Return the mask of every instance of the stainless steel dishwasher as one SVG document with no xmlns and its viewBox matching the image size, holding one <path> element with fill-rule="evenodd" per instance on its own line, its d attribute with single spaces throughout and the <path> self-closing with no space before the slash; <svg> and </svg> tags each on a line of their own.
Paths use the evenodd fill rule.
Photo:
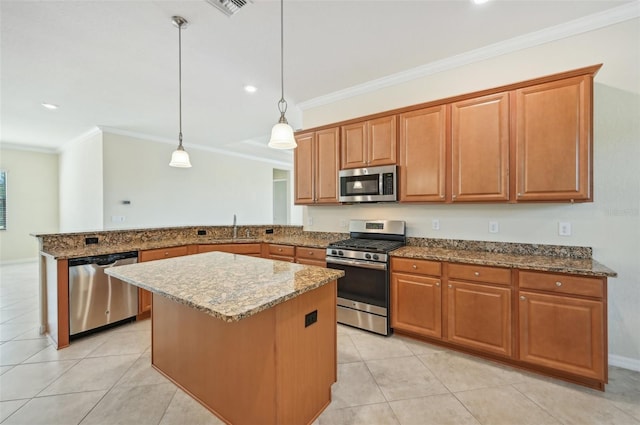
<svg viewBox="0 0 640 425">
<path fill-rule="evenodd" d="M 70 336 L 72 336 L 108 325 L 131 319 L 137 315 L 138 309 L 138 288 L 108 275 L 103 271 L 107 268 L 137 262 L 137 252 L 129 252 L 78 258 L 69 260 L 69 325 Z"/>
</svg>

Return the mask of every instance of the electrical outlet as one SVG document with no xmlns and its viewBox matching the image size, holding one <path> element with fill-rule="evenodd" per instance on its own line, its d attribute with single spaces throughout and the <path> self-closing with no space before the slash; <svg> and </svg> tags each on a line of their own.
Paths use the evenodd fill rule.
<svg viewBox="0 0 640 425">
<path fill-rule="evenodd" d="M 114 222 L 124 222 L 125 220 L 125 216 L 117 216 L 113 215 L 115 216 L 111 216 L 111 221 Z"/>
<path fill-rule="evenodd" d="M 571 223 L 569 222 L 559 222 L 558 225 L 558 235 L 563 236 L 571 236 L 572 232 L 571 227 Z"/>
<path fill-rule="evenodd" d="M 499 225 L 498 221 L 489 221 L 489 224 L 488 229 L 489 233 L 499 233 Z"/>
<path fill-rule="evenodd" d="M 440 230 L 440 223 L 439 219 L 433 219 L 432 222 L 432 230 Z"/>
<path fill-rule="evenodd" d="M 308 226 L 312 226 L 313 224 L 313 218 L 312 216 L 308 216 L 307 219 L 307 224 Z"/>
</svg>

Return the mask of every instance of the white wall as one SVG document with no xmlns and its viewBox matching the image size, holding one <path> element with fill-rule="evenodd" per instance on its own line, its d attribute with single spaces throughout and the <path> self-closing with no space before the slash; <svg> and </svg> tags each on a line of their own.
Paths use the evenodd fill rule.
<svg viewBox="0 0 640 425">
<path fill-rule="evenodd" d="M 102 132 L 96 130 L 76 140 L 72 141 L 62 148 L 59 157 L 59 182 L 60 232 L 101 230 L 103 219 L 103 180 L 102 157 Z"/>
<path fill-rule="evenodd" d="M 237 214 L 238 224 L 268 224 L 272 222 L 273 165 L 258 161 L 185 147 L 190 155 L 192 168 L 186 169 L 168 167 L 171 154 L 175 146 L 123 135 L 104 132 L 103 137 L 104 158 L 104 229 L 197 225 L 231 225 L 233 220 L 233 214 Z M 112 216 L 125 216 L 125 222 L 112 222 Z M 123 205 L 124 200 L 131 201 L 130 205 Z"/>
<path fill-rule="evenodd" d="M 363 115 L 528 79 L 600 63 L 605 63 L 595 78 L 594 135 L 594 202 L 585 204 L 485 205 L 403 205 L 395 204 L 305 208 L 304 223 L 313 217 L 313 226 L 305 226 L 306 230 L 329 231 L 346 231 L 340 224 L 351 218 L 386 218 L 407 220 L 409 236 L 589 246 L 594 248 L 594 258 L 618 272 L 619 276 L 609 280 L 608 302 L 610 362 L 640 370 L 640 234 L 640 37 L 640 20 L 634 19 L 620 24 L 475 63 L 304 111 L 305 128 L 309 128 Z M 568 237 L 557 236 L 557 227 L 560 220 L 572 222 L 573 235 Z M 488 220 L 499 220 L 500 234 L 488 234 Z M 432 218 L 440 219 L 441 231 L 430 230 Z"/>
<path fill-rule="evenodd" d="M 0 230 L 0 263 L 19 262 L 25 260 L 36 260 L 38 255 L 38 244 L 37 239 L 29 234 L 44 233 L 50 233 L 58 231 L 58 158 L 57 154 L 20 150 L 0 149 L 0 169 L 7 172 L 7 230 Z"/>
</svg>

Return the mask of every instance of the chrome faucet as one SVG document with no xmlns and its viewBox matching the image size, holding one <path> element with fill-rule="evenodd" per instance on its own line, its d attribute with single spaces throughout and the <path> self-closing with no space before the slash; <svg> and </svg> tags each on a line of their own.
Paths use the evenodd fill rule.
<svg viewBox="0 0 640 425">
<path fill-rule="evenodd" d="M 236 226 L 237 221 L 236 214 L 234 214 L 233 217 L 233 239 L 236 239 L 237 237 L 237 224 Z"/>
</svg>

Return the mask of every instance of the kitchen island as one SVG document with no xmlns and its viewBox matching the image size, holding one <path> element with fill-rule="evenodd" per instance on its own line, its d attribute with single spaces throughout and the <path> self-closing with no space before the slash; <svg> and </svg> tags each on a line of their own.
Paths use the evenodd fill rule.
<svg viewBox="0 0 640 425">
<path fill-rule="evenodd" d="M 228 424 L 307 424 L 312 422 L 331 402 L 331 385 L 337 380 L 336 327 L 336 280 L 343 275 L 341 271 L 219 252 L 212 252 L 111 268 L 107 273 L 153 293 L 152 306 L 152 365 Z"/>
</svg>

